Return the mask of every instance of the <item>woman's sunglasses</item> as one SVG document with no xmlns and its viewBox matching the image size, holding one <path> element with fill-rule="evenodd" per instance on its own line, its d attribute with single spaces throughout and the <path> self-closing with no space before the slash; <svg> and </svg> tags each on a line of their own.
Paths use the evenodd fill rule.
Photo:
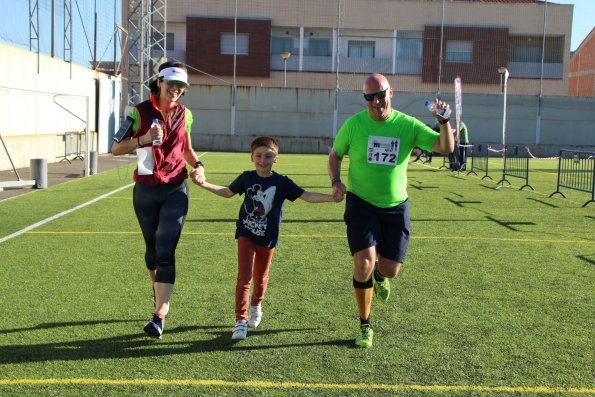
<svg viewBox="0 0 595 397">
<path fill-rule="evenodd" d="M 366 101 L 373 101 L 376 96 L 379 99 L 383 99 L 386 97 L 387 93 L 387 92 L 390 87 L 387 87 L 385 90 L 374 93 L 364 94 L 363 95 Z"/>
<path fill-rule="evenodd" d="M 181 81 L 173 80 L 165 80 L 169 87 L 175 86 L 180 89 L 185 89 L 187 86 L 187 84 Z"/>
</svg>

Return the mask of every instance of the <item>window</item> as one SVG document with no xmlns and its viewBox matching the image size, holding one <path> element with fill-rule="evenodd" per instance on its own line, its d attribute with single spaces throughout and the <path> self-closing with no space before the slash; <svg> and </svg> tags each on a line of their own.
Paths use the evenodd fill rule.
<svg viewBox="0 0 595 397">
<path fill-rule="evenodd" d="M 542 50 L 545 50 L 543 57 L 545 63 L 563 63 L 564 51 L 564 36 L 556 36 L 546 37 L 545 48 L 543 48 L 543 41 L 542 37 L 534 36 L 509 36 L 508 62 L 536 63 L 540 63 L 542 58 Z"/>
<path fill-rule="evenodd" d="M 299 52 L 294 50 L 293 42 L 294 42 L 293 38 L 284 36 L 285 37 L 274 37 L 273 35 L 272 40 L 271 54 L 281 54 L 285 52 L 295 53 Z"/>
<path fill-rule="evenodd" d="M 397 59 L 422 59 L 423 39 L 423 32 L 419 31 L 398 31 L 397 42 Z"/>
<path fill-rule="evenodd" d="M 240 33 L 236 35 L 236 41 L 235 45 L 234 44 L 234 33 L 221 33 L 220 53 L 224 55 L 234 55 L 234 47 L 236 47 L 236 55 L 249 55 L 249 35 Z"/>
<path fill-rule="evenodd" d="M 511 54 L 513 59 L 510 61 L 516 62 L 541 63 L 541 48 L 537 46 L 525 45 L 526 46 L 518 45 L 517 46 L 513 46 Z"/>
<path fill-rule="evenodd" d="M 473 42 L 469 41 L 455 41 L 451 40 L 446 43 L 446 62 L 459 63 L 471 63 L 473 60 Z"/>
<path fill-rule="evenodd" d="M 311 56 L 331 56 L 330 49 L 330 39 L 326 38 L 307 38 L 307 48 L 304 48 L 304 55 Z"/>
<path fill-rule="evenodd" d="M 362 41 L 348 40 L 348 57 L 353 58 L 365 58 L 370 59 L 374 58 L 375 52 L 375 41 Z"/>
</svg>

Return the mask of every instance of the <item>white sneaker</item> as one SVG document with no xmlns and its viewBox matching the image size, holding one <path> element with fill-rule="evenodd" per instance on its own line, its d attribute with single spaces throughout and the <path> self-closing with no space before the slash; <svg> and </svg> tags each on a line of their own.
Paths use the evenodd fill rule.
<svg viewBox="0 0 595 397">
<path fill-rule="evenodd" d="M 248 324 L 250 327 L 255 328 L 259 325 L 262 319 L 262 311 L 261 304 L 257 304 L 259 305 L 251 305 L 250 308 L 250 313 L 249 317 Z"/>
<path fill-rule="evenodd" d="M 247 335 L 247 325 L 246 320 L 238 320 L 233 330 L 232 337 L 233 340 L 242 340 L 246 339 Z"/>
</svg>

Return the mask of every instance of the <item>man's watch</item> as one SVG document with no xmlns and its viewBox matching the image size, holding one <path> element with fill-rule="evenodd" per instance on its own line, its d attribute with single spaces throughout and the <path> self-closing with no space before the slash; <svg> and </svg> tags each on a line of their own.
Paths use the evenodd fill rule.
<svg viewBox="0 0 595 397">
<path fill-rule="evenodd" d="M 203 162 L 199 160 L 195 162 L 193 166 L 195 169 L 199 167 L 200 166 L 202 166 L 204 169 L 204 164 L 202 163 Z"/>
<path fill-rule="evenodd" d="M 449 122 L 450 119 L 448 118 L 441 120 L 439 122 L 440 125 L 443 125 Z"/>
</svg>

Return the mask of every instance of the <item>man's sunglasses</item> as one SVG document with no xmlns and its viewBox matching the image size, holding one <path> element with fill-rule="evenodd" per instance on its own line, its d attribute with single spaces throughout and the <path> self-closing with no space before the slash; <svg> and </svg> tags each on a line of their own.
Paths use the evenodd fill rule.
<svg viewBox="0 0 595 397">
<path fill-rule="evenodd" d="M 386 97 L 387 93 L 387 92 L 390 87 L 387 87 L 387 89 L 374 93 L 364 94 L 363 95 L 366 101 L 373 101 L 376 96 L 379 99 L 383 99 Z"/>
<path fill-rule="evenodd" d="M 187 86 L 187 84 L 181 81 L 173 80 L 165 80 L 169 87 L 175 86 L 180 89 L 185 89 Z"/>
</svg>

